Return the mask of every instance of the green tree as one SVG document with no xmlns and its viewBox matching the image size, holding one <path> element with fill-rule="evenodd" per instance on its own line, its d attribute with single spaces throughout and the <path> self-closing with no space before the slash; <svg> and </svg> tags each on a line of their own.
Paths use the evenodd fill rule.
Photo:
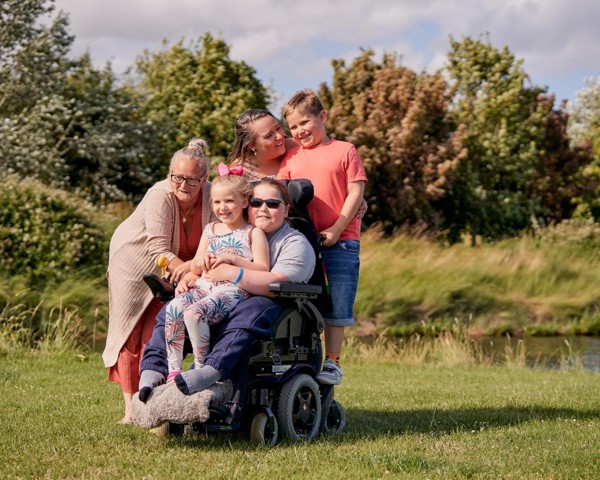
<svg viewBox="0 0 600 480">
<path fill-rule="evenodd" d="M 593 217 L 596 221 L 600 220 L 600 76 L 598 79 L 588 78 L 584 80 L 585 86 L 577 92 L 576 99 L 570 107 L 571 114 L 568 121 L 568 131 L 574 149 L 589 151 L 593 159 L 581 172 L 586 182 L 595 186 L 592 192 L 587 192 L 578 196 L 575 200 L 578 206 L 576 216 Z"/>
<path fill-rule="evenodd" d="M 545 109 L 548 113 L 539 155 L 535 167 L 536 175 L 526 191 L 527 195 L 531 198 L 538 198 L 544 214 L 543 219 L 546 224 L 553 223 L 558 223 L 577 214 L 576 210 L 582 210 L 582 205 L 587 204 L 588 200 L 599 197 L 595 194 L 598 184 L 598 178 L 588 175 L 589 168 L 593 165 L 593 156 L 589 143 L 580 145 L 572 146 L 567 131 L 569 115 L 564 108 L 557 110 L 553 109 L 554 101 L 554 96 L 539 95 L 538 101 L 545 104 Z"/>
<path fill-rule="evenodd" d="M 528 86 L 528 77 L 521 64 L 507 48 L 498 51 L 487 41 L 466 38 L 459 42 L 451 38 L 451 48 L 447 70 L 457 90 L 453 109 L 459 129 L 465 132 L 464 144 L 469 152 L 459 168 L 459 181 L 455 186 L 451 236 L 457 238 L 463 233 L 469 233 L 473 239 L 478 235 L 484 238 L 499 238 L 515 234 L 530 226 L 532 219 L 544 214 L 540 199 L 527 194 L 538 175 L 536 168 L 545 131 L 545 125 L 549 113 L 547 103 L 537 101 L 538 97 L 544 90 L 534 86 Z"/>
<path fill-rule="evenodd" d="M 343 60 L 333 60 L 334 76 L 332 89 L 323 83 L 319 93 L 329 113 L 328 126 L 333 137 L 355 143 L 363 160 L 369 180 L 365 191 L 369 206 L 365 219 L 365 225 L 380 224 L 388 234 L 400 228 L 411 228 L 438 233 L 445 225 L 441 207 L 452 188 L 456 171 L 464 154 L 460 133 L 455 132 L 447 107 L 453 94 L 439 71 L 431 75 L 424 73 L 419 74 L 399 64 L 394 54 L 384 54 L 381 63 L 373 61 L 374 51 L 366 50 L 347 67 Z"/>
<path fill-rule="evenodd" d="M 17 174 L 22 177 L 29 176 L 57 186 L 61 185 L 67 173 L 65 164 L 60 154 L 61 144 L 54 144 L 46 139 L 56 133 L 61 134 L 60 120 L 70 107 L 62 94 L 65 88 L 66 72 L 72 67 L 67 55 L 73 39 L 67 32 L 67 18 L 61 11 L 53 16 L 54 6 L 52 1 L 40 0 L 7 0 L 0 3 L 0 15 L 3 27 L 0 32 L 0 163 L 4 172 Z"/>
<path fill-rule="evenodd" d="M 54 13 L 53 0 L 4 0 L 0 5 L 0 15 L 5 28 L 0 33 L 0 166 L 4 172 L 37 179 L 51 186 L 76 192 L 96 202 L 107 202 L 141 195 L 150 184 L 158 160 L 156 134 L 152 125 L 137 117 L 139 109 L 138 96 L 128 88 L 118 87 L 109 64 L 102 70 L 94 69 L 88 54 L 72 61 L 68 56 L 73 37 L 67 33 L 68 22 L 64 12 Z"/>
<path fill-rule="evenodd" d="M 213 162 L 223 161 L 229 154 L 234 138 L 234 118 L 248 108 L 267 108 L 269 101 L 269 92 L 257 78 L 255 70 L 244 62 L 231 60 L 229 47 L 223 40 L 214 38 L 208 33 L 186 47 L 183 39 L 171 46 L 164 42 L 164 50 L 157 52 L 146 51 L 137 59 L 138 86 L 145 98 L 144 113 L 150 121 L 161 126 L 160 138 L 162 157 L 168 160 L 174 152 L 185 145 L 193 137 L 202 137 L 208 142 Z"/>
<path fill-rule="evenodd" d="M 64 79 L 64 73 L 69 67 L 67 55 L 74 38 L 67 33 L 68 21 L 65 13 L 59 12 L 53 16 L 54 8 L 54 0 L 1 0 L 0 5 L 0 77 L 0 117 L 6 117 L 20 112 L 24 109 L 33 106 L 42 98 L 60 89 Z"/>
<path fill-rule="evenodd" d="M 93 67 L 89 56 L 85 55 L 79 59 L 67 78 L 65 96 L 71 100 L 70 115 L 63 117 L 63 131 L 67 132 L 62 153 L 67 169 L 67 178 L 72 189 L 103 203 L 127 196 L 138 201 L 151 184 L 159 178 L 159 172 L 166 163 L 159 153 L 158 128 L 151 122 L 146 121 L 141 112 L 140 98 L 137 92 L 128 86 L 119 86 L 109 64 L 102 71 Z M 57 145 L 62 139 L 56 138 Z"/>
</svg>

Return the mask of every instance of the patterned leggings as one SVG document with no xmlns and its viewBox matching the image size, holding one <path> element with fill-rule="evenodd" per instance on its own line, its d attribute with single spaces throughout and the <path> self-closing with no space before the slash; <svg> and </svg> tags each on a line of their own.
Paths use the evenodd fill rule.
<svg viewBox="0 0 600 480">
<path fill-rule="evenodd" d="M 195 367 L 203 366 L 203 360 L 208 351 L 210 342 L 210 326 L 219 323 L 227 317 L 232 309 L 239 303 L 250 296 L 247 292 L 229 283 L 218 285 L 199 279 L 195 287 L 179 295 L 168 304 L 166 311 L 165 335 L 168 365 L 169 373 L 178 371 L 182 368 L 185 333 L 186 327 L 193 349 Z"/>
</svg>

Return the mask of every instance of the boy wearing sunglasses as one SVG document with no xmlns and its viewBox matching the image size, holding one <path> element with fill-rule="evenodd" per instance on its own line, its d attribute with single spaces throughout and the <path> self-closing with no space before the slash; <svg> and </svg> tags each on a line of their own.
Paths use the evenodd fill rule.
<svg viewBox="0 0 600 480">
<path fill-rule="evenodd" d="M 359 275 L 360 220 L 356 215 L 362 200 L 367 177 L 357 149 L 352 144 L 330 138 L 327 133 L 325 124 L 327 116 L 321 102 L 313 90 L 307 89 L 298 92 L 284 105 L 283 114 L 291 134 L 298 146 L 288 151 L 283 160 L 277 178 L 284 179 L 307 178 L 313 183 L 314 197 L 307 208 L 311 220 L 323 239 L 323 260 L 331 289 L 333 308 L 331 312 L 324 312 L 326 359 L 317 379 L 321 384 L 341 385 L 343 373 L 339 362 L 345 327 L 354 325 L 353 310 Z"/>
</svg>

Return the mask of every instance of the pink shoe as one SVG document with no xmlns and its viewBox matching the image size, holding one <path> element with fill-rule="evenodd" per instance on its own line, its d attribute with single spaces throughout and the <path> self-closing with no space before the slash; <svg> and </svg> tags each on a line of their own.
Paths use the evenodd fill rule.
<svg viewBox="0 0 600 480">
<path fill-rule="evenodd" d="M 174 382 L 174 378 L 181 373 L 181 370 L 176 370 L 169 372 L 166 381 L 166 383 L 172 383 Z"/>
</svg>

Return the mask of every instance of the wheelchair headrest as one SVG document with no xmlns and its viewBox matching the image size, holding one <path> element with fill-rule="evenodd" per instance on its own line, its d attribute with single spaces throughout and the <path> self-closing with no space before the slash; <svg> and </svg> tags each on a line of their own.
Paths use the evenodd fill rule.
<svg viewBox="0 0 600 480">
<path fill-rule="evenodd" d="M 293 206 L 297 208 L 305 208 L 313 198 L 314 194 L 314 189 L 310 180 L 306 179 L 294 179 L 285 181 L 287 185 L 288 190 Z"/>
<path fill-rule="evenodd" d="M 290 180 L 282 179 L 278 181 L 285 185 L 288 191 L 291 201 L 291 207 L 303 210 L 310 202 L 314 196 L 314 189 L 310 180 L 306 179 L 292 179 Z M 260 181 L 256 180 L 249 183 L 254 187 Z"/>
</svg>

